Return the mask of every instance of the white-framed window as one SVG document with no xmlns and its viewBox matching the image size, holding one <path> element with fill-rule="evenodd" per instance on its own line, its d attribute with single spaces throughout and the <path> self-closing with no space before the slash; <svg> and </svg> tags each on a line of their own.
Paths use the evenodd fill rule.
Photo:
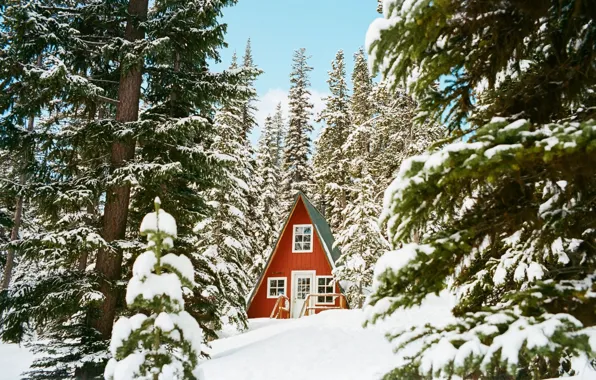
<svg viewBox="0 0 596 380">
<path fill-rule="evenodd" d="M 287 284 L 286 277 L 269 277 L 267 283 L 267 298 L 277 298 L 281 295 L 286 295 Z"/>
<path fill-rule="evenodd" d="M 306 224 L 302 225 L 293 225 L 293 241 L 292 252 L 295 253 L 308 252 L 312 252 L 313 248 L 313 228 L 311 224 Z"/>
<path fill-rule="evenodd" d="M 321 294 L 331 294 L 335 293 L 335 285 L 333 281 L 333 276 L 316 276 L 316 283 L 317 289 L 316 293 Z M 317 304 L 334 304 L 335 301 L 333 296 L 317 296 Z"/>
</svg>

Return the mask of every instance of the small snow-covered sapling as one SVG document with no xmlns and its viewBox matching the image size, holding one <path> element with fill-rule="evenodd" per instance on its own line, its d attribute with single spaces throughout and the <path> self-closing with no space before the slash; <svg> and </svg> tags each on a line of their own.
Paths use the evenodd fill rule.
<svg viewBox="0 0 596 380">
<path fill-rule="evenodd" d="M 114 325 L 110 350 L 113 357 L 107 364 L 104 375 L 107 380 L 158 379 L 195 379 L 193 371 L 198 363 L 198 358 L 203 346 L 203 332 L 195 319 L 184 310 L 183 287 L 193 288 L 194 269 L 187 256 L 162 253 L 174 247 L 174 240 L 177 235 L 176 221 L 170 214 L 161 209 L 160 200 L 155 198 L 155 211 L 146 215 L 142 221 L 140 232 L 148 238 L 147 251 L 138 256 L 133 266 L 133 275 L 127 287 L 126 302 L 130 309 L 149 311 L 150 315 L 139 313 L 129 318 L 121 317 Z"/>
</svg>

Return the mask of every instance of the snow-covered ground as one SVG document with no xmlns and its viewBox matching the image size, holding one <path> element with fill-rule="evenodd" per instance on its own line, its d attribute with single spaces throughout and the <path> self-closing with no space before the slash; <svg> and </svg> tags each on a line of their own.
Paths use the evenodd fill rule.
<svg viewBox="0 0 596 380">
<path fill-rule="evenodd" d="M 15 380 L 20 379 L 19 375 L 28 369 L 34 356 L 24 347 L 13 344 L 5 344 L 0 342 L 0 380 Z"/>
<path fill-rule="evenodd" d="M 218 340 L 212 343 L 212 359 L 199 366 L 200 378 L 206 380 L 296 380 L 336 379 L 355 380 L 377 379 L 394 366 L 392 348 L 378 330 L 362 328 L 363 316 L 361 311 L 331 310 L 318 315 L 295 320 L 275 320 L 268 324 L 262 320 L 251 321 L 260 324 L 259 328 L 236 336 Z"/>
<path fill-rule="evenodd" d="M 198 371 L 202 380 L 276 380 L 280 379 L 291 380 L 316 379 L 368 380 L 377 379 L 396 366 L 398 359 L 393 353 L 392 347 L 384 336 L 384 325 L 363 328 L 364 316 L 362 310 L 330 310 L 317 315 L 294 320 L 280 320 L 260 319 L 250 320 L 250 331 L 239 335 L 218 340 L 212 343 L 212 359 L 201 364 Z M 451 297 L 429 297 L 422 307 L 400 312 L 395 316 L 401 323 L 411 325 L 430 322 L 437 323 L 450 319 L 450 310 L 453 305 Z"/>
<path fill-rule="evenodd" d="M 377 379 L 400 363 L 401 359 L 395 355 L 389 342 L 384 337 L 390 325 L 381 324 L 363 328 L 364 314 L 361 310 L 329 310 L 318 315 L 292 320 L 272 320 L 267 318 L 250 320 L 250 328 L 248 332 L 212 341 L 211 359 L 202 363 L 196 372 L 201 380 L 324 380 L 336 379 L 347 380 L 370 380 Z M 449 323 L 452 317 L 450 312 L 455 300 L 445 293 L 442 297 L 429 296 L 421 307 L 397 311 L 392 317 L 392 325 L 396 324 L 413 326 L 427 323 L 440 324 Z M 15 380 L 31 363 L 32 355 L 25 349 L 16 345 L 0 344 L 0 380 Z M 596 373 L 587 368 L 585 363 L 574 363 L 574 368 L 582 370 L 581 375 L 566 380 L 584 380 L 596 378 Z"/>
</svg>

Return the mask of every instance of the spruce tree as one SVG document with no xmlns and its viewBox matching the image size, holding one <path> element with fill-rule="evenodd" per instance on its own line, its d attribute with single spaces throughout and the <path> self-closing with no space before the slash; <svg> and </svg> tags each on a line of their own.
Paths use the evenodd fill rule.
<svg viewBox="0 0 596 380">
<path fill-rule="evenodd" d="M 286 123 L 284 119 L 281 102 L 276 106 L 275 114 L 272 117 L 272 127 L 273 139 L 275 147 L 274 156 L 274 163 L 276 168 L 278 168 L 280 175 L 283 166 L 284 148 L 284 144 L 286 133 Z"/>
<path fill-rule="evenodd" d="M 279 151 L 277 143 L 277 127 L 271 116 L 267 116 L 257 150 L 257 165 L 258 175 L 261 179 L 261 183 L 259 187 L 259 205 L 260 213 L 263 217 L 262 232 L 262 244 L 260 248 L 261 253 L 254 258 L 254 262 L 251 271 L 254 279 L 258 278 L 263 269 L 265 263 L 272 251 L 276 240 L 281 218 L 280 210 L 279 187 L 280 173 L 275 161 Z"/>
<path fill-rule="evenodd" d="M 393 249 L 377 262 L 369 313 L 372 322 L 388 316 L 396 309 L 420 304 L 427 295 L 449 288 L 460 295 L 454 310 L 455 322 L 446 327 L 420 326 L 413 329 L 393 329 L 392 336 L 399 354 L 405 355 L 405 363 L 386 378 L 439 377 L 522 379 L 538 379 L 573 372 L 569 365 L 573 356 L 596 353 L 594 299 L 591 295 L 596 264 L 594 248 L 595 140 L 594 106 L 596 26 L 596 8 L 592 2 L 558 1 L 528 2 L 443 1 L 408 2 L 399 0 L 386 3 L 384 17 L 371 25 L 367 40 L 374 70 L 382 72 L 392 83 L 404 85 L 418 99 L 419 119 L 446 119 L 451 131 L 450 140 L 421 155 L 406 159 L 386 193 L 382 218 Z M 445 86 L 434 86 L 446 74 L 451 75 Z"/>
<path fill-rule="evenodd" d="M 31 348 L 38 354 L 29 378 L 93 378 L 99 376 L 107 359 L 107 344 L 114 316 L 120 314 L 123 297 L 121 279 L 129 277 L 132 261 L 143 249 L 136 227 L 156 195 L 161 196 L 178 221 L 178 250 L 188 255 L 197 250 L 197 239 L 192 229 L 209 211 L 202 194 L 214 186 L 221 172 L 220 161 L 211 150 L 216 135 L 213 120 L 216 105 L 230 98 L 243 97 L 244 89 L 239 72 L 212 73 L 208 68 L 208 60 L 219 60 L 217 49 L 224 45 L 225 25 L 218 22 L 222 7 L 234 1 L 200 2 L 169 1 L 154 3 L 143 23 L 139 23 L 144 13 L 141 2 L 108 2 L 93 0 L 47 6 L 46 2 L 31 2 L 27 8 L 18 2 L 3 2 L 3 49 L 0 84 L 7 87 L 0 93 L 2 145 L 13 157 L 22 157 L 21 148 L 36 149 L 24 195 L 29 216 L 20 240 L 12 244 L 19 259 L 11 286 L 0 297 L 0 332 L 4 340 L 24 342 L 34 329 L 39 339 Z M 220 318 L 215 300 L 204 292 L 186 294 L 190 312 L 199 322 L 207 336 L 214 337 L 214 325 Z M 200 261 L 195 265 L 196 281 L 202 289 L 218 287 L 210 262 Z M 34 134 L 21 133 L 30 114 L 36 116 Z M 135 88 L 143 92 L 144 102 L 139 118 L 132 120 L 140 104 Z M 119 86 L 122 91 L 123 102 L 118 101 Z M 10 187 L 13 199 L 19 189 Z M 143 72 L 144 87 L 138 80 Z"/>
<path fill-rule="evenodd" d="M 382 235 L 377 222 L 378 217 L 381 208 L 378 201 L 375 197 L 375 183 L 370 175 L 366 175 L 361 179 L 357 179 L 351 187 L 351 198 L 353 199 L 342 212 L 342 222 L 338 230 L 335 243 L 341 250 L 342 254 L 337 261 L 333 275 L 340 283 L 345 292 L 350 306 L 361 308 L 365 297 L 369 290 L 372 283 L 374 264 L 383 253 L 389 248 L 389 244 Z"/>
<path fill-rule="evenodd" d="M 359 126 L 370 120 L 373 114 L 374 109 L 371 103 L 371 98 L 373 86 L 372 80 L 369 73 L 365 55 L 363 48 L 360 48 L 354 55 L 354 69 L 351 77 L 352 83 L 353 93 L 350 99 L 350 105 L 352 118 L 355 125 Z"/>
<path fill-rule="evenodd" d="M 133 275 L 128 284 L 126 296 L 127 306 L 140 312 L 130 317 L 121 317 L 114 325 L 110 347 L 112 357 L 105 368 L 105 379 L 165 378 L 172 379 L 195 379 L 193 372 L 198 363 L 199 356 L 203 350 L 203 333 L 197 322 L 188 312 L 184 311 L 184 288 L 192 289 L 194 285 L 194 271 L 191 261 L 185 256 L 165 252 L 173 248 L 177 232 L 175 218 L 160 208 L 160 199 L 155 198 L 155 212 L 147 214 L 143 219 L 140 230 L 141 234 L 147 236 L 147 250 L 136 258 L 133 268 Z"/>
<path fill-rule="evenodd" d="M 369 122 L 370 128 L 362 128 L 365 136 L 355 136 L 354 140 L 358 142 L 358 137 L 368 139 L 368 152 L 362 152 L 367 155 L 366 162 L 367 169 L 375 180 L 375 194 L 380 196 L 393 180 L 400 166 L 405 159 L 411 156 L 422 153 L 434 143 L 445 137 L 445 129 L 438 123 L 431 121 L 415 122 L 417 104 L 415 100 L 401 89 L 392 89 L 386 81 L 382 81 L 374 86 L 371 97 L 374 113 L 373 119 Z M 353 163 L 353 167 L 358 166 L 359 157 Z M 350 151 L 352 147 L 346 149 Z"/>
<path fill-rule="evenodd" d="M 211 148 L 212 154 L 221 161 L 222 172 L 218 179 L 218 184 L 203 194 L 212 209 L 208 218 L 199 222 L 194 231 L 199 235 L 196 256 L 208 260 L 213 267 L 215 284 L 212 296 L 215 300 L 221 320 L 215 324 L 217 328 L 229 324 L 241 330 L 246 328 L 245 298 L 250 281 L 246 271 L 251 261 L 252 246 L 250 222 L 247 216 L 250 207 L 248 196 L 250 192 L 247 175 L 250 170 L 248 147 L 245 140 L 243 117 L 246 98 L 228 98 L 214 119 L 217 135 Z M 235 55 L 230 70 L 238 70 Z"/>
<path fill-rule="evenodd" d="M 256 108 L 254 104 L 256 97 L 256 91 L 254 87 L 254 80 L 263 72 L 255 65 L 252 53 L 250 38 L 247 42 L 242 62 L 243 80 L 246 92 L 246 96 L 243 100 L 242 109 L 242 122 L 244 134 L 243 144 L 247 147 L 243 158 L 244 166 L 243 178 L 248 186 L 246 193 L 247 204 L 249 205 L 246 211 L 246 232 L 249 242 L 249 260 L 245 263 L 244 270 L 249 273 L 254 270 L 254 263 L 262 260 L 263 250 L 267 245 L 268 237 L 266 222 L 267 215 L 263 214 L 263 208 L 258 206 L 262 200 L 263 178 L 261 177 L 262 173 L 259 169 L 256 154 L 249 139 L 249 134 L 257 124 L 255 116 Z M 250 281 L 250 286 L 257 279 L 252 273 Z"/>
<path fill-rule="evenodd" d="M 310 119 L 313 106 L 309 99 L 310 93 L 310 82 L 308 74 L 313 69 L 307 64 L 308 57 L 304 48 L 300 48 L 294 52 L 290 81 L 291 85 L 288 97 L 289 103 L 289 112 L 288 129 L 284 143 L 283 172 L 283 209 L 289 208 L 297 191 L 302 191 L 309 194 L 312 186 L 312 173 L 309 164 L 310 147 L 311 141 L 310 134 L 313 129 Z"/>
<path fill-rule="evenodd" d="M 96 278 L 87 266 L 97 249 L 106 245 L 99 233 L 97 205 L 105 184 L 105 140 L 111 129 L 97 121 L 98 110 L 109 110 L 113 102 L 113 66 L 104 65 L 112 52 L 102 51 L 95 40 L 121 36 L 122 28 L 106 26 L 119 10 L 103 2 L 68 2 L 58 6 L 41 1 L 29 2 L 26 8 L 19 2 L 5 1 L 0 6 L 3 10 L 2 25 L 2 57 L 0 106 L 2 146 L 14 160 L 11 172 L 4 172 L 16 180 L 2 183 L 2 189 L 22 199 L 24 220 L 23 228 L 9 247 L 19 259 L 9 287 L 0 295 L 0 332 L 3 340 L 23 342 L 34 328 L 40 341 L 33 341 L 30 347 L 37 355 L 27 378 L 72 378 L 82 367 L 101 360 L 106 346 L 88 323 L 94 306 L 101 297 L 96 290 Z M 28 177 L 25 182 L 18 180 L 24 173 Z M 86 33 L 72 33 L 83 29 Z"/>
<path fill-rule="evenodd" d="M 341 49 L 336 55 L 327 81 L 331 95 L 325 99 L 326 103 L 324 109 L 319 116 L 319 121 L 324 121 L 325 125 L 316 143 L 316 150 L 313 160 L 314 175 L 319 203 L 319 208 L 330 223 L 333 230 L 337 230 L 342 219 L 341 214 L 347 203 L 347 187 L 350 183 L 347 162 L 342 147 L 350 133 L 351 124 L 349 95 L 345 78 L 346 74 L 345 69 L 344 54 Z"/>
</svg>

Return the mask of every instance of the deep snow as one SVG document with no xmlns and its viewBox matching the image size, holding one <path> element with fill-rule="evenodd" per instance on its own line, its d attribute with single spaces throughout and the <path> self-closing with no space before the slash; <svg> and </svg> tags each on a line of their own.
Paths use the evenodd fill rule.
<svg viewBox="0 0 596 380">
<path fill-rule="evenodd" d="M 33 354 L 29 352 L 26 348 L 15 344 L 8 344 L 0 342 L 0 380 L 13 380 L 20 379 L 19 375 L 28 369 L 33 359 Z"/>
<path fill-rule="evenodd" d="M 377 379 L 393 367 L 394 361 L 391 347 L 382 334 L 376 329 L 362 329 L 363 315 L 361 311 L 351 310 L 330 310 L 318 315 L 294 320 L 274 320 L 267 324 L 268 320 L 253 320 L 251 324 L 261 324 L 258 328 L 243 334 L 219 340 L 212 343 L 212 359 L 201 364 L 198 371 L 200 378 L 206 380 L 298 380 L 335 379 L 356 380 Z"/>
<path fill-rule="evenodd" d="M 249 321 L 249 331 L 217 340 L 211 343 L 211 359 L 200 364 L 196 371 L 200 380 L 353 380 L 376 380 L 404 360 L 393 353 L 392 346 L 385 338 L 384 334 L 391 331 L 391 326 L 420 325 L 427 323 L 438 324 L 449 323 L 452 317 L 450 311 L 454 304 L 454 297 L 444 293 L 441 297 L 429 296 L 421 306 L 407 310 L 399 310 L 391 318 L 390 322 L 362 328 L 365 316 L 361 310 L 330 310 L 317 315 L 293 320 L 254 319 Z M 19 374 L 26 370 L 33 357 L 26 349 L 10 344 L 0 344 L 0 380 L 19 380 Z M 578 359 L 573 367 L 582 371 L 581 375 L 565 380 L 586 380 L 596 378 L 596 374 Z"/>
</svg>

